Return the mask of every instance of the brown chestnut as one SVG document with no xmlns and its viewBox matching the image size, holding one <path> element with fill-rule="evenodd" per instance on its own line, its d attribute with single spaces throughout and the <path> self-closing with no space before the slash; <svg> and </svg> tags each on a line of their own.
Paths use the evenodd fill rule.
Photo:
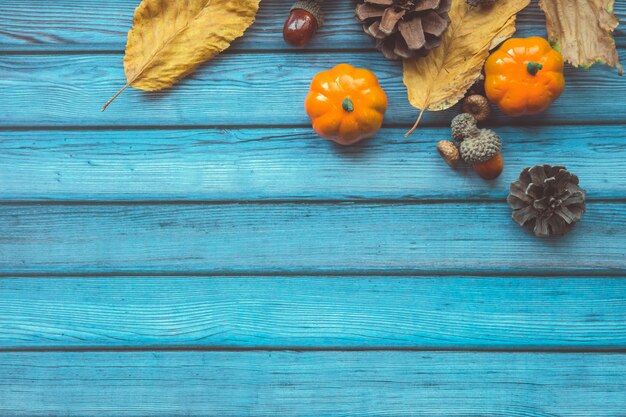
<svg viewBox="0 0 626 417">
<path fill-rule="evenodd" d="M 301 9 L 295 9 L 290 12 L 289 16 L 285 22 L 283 29 L 283 36 L 285 41 L 294 46 L 304 46 L 310 42 L 318 28 L 317 21 L 313 15 L 309 12 Z"/>
<path fill-rule="evenodd" d="M 321 8 L 321 0 L 298 0 L 292 7 L 289 15 L 284 24 L 283 31 L 283 37 L 286 42 L 294 46 L 300 47 L 306 45 L 310 42 L 322 23 L 323 18 Z"/>
</svg>

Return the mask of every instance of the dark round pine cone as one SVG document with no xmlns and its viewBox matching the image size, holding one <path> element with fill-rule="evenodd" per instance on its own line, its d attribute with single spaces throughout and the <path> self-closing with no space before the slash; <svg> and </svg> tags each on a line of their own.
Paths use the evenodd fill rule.
<svg viewBox="0 0 626 417">
<path fill-rule="evenodd" d="M 451 0 L 361 0 L 356 9 L 356 16 L 362 24 L 366 33 L 376 39 L 376 47 L 389 59 L 401 59 L 424 56 L 432 49 L 440 45 L 443 34 L 451 23 L 448 14 L 451 4 Z"/>
<path fill-rule="evenodd" d="M 509 205 L 513 210 L 512 219 L 520 225 L 533 231 L 536 236 L 564 235 L 577 222 L 581 219 L 585 211 L 585 204 L 586 192 L 579 185 L 578 177 L 572 174 L 563 166 L 539 165 L 527 168 L 521 172 L 519 179 L 512 183 L 507 201 Z"/>
</svg>

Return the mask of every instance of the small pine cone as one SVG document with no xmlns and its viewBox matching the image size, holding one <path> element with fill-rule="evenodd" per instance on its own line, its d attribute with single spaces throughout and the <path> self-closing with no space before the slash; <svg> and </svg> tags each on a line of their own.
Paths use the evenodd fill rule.
<svg viewBox="0 0 626 417">
<path fill-rule="evenodd" d="M 510 186 L 510 191 L 507 201 L 513 212 L 512 217 L 515 222 L 533 232 L 537 236 L 544 237 L 552 235 L 562 235 L 569 231 L 573 225 L 581 219 L 586 209 L 586 192 L 579 185 L 578 177 L 572 174 L 563 166 L 539 165 L 525 168 L 521 173 L 518 180 L 514 181 Z"/>
<path fill-rule="evenodd" d="M 432 49 L 440 45 L 443 33 L 447 30 L 450 24 L 449 12 L 452 0 L 360 0 L 356 7 L 356 15 L 365 32 L 376 40 L 376 46 L 386 58 L 394 60 L 425 56 Z"/>
</svg>

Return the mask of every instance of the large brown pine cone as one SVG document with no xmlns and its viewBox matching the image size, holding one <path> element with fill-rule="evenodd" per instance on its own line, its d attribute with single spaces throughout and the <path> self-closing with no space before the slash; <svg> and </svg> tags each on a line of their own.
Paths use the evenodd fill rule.
<svg viewBox="0 0 626 417">
<path fill-rule="evenodd" d="M 518 179 L 510 184 L 510 193 L 507 199 L 508 204 L 513 210 L 512 219 L 520 225 L 533 231 L 536 236 L 564 235 L 577 222 L 582 218 L 586 208 L 586 192 L 579 185 L 579 179 L 562 166 L 538 165 L 523 169 Z"/>
<path fill-rule="evenodd" d="M 448 14 L 451 4 L 451 0 L 361 0 L 356 9 L 356 16 L 363 25 L 365 32 L 376 39 L 376 47 L 389 59 L 399 59 L 425 56 L 432 49 L 440 45 L 443 34 L 451 23 Z"/>
</svg>

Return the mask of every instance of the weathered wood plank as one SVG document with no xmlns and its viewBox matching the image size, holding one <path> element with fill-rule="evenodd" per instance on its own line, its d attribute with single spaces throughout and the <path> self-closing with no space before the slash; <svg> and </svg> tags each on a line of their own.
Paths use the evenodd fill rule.
<svg viewBox="0 0 626 417">
<path fill-rule="evenodd" d="M 623 416 L 626 408 L 626 354 L 588 354 L 420 352 L 84 352 L 0 353 L 0 410 L 3 416 L 137 416 L 245 416 L 458 416 L 579 416 L 610 417 Z"/>
<path fill-rule="evenodd" d="M 504 140 L 505 172 L 496 182 L 486 183 L 468 169 L 453 173 L 434 150 L 436 141 L 449 135 L 449 128 L 426 128 L 418 130 L 409 141 L 403 138 L 401 129 L 384 129 L 374 140 L 344 149 L 318 138 L 309 128 L 221 130 L 87 131 L 0 131 L 0 166 L 11 167 L 0 172 L 0 198 L 4 200 L 165 200 L 330 199 L 359 199 L 364 198 L 408 200 L 505 198 L 509 184 L 526 165 L 547 162 L 566 165 L 579 176 L 591 199 L 625 198 L 626 191 L 626 125 L 610 126 L 497 128 Z"/>
<path fill-rule="evenodd" d="M 555 278 L 375 277 L 258 277 L 152 277 L 0 278 L 0 345 L 2 349 L 37 348 L 181 347 L 204 348 L 273 348 L 288 349 L 311 348 L 338 349 L 346 348 L 485 349 L 626 349 L 626 278 Z"/>
<path fill-rule="evenodd" d="M 625 273 L 624 231 L 626 212 L 624 203 L 590 203 L 585 219 L 568 235 L 560 239 L 541 240 L 527 233 L 510 219 L 510 208 L 503 202 L 466 204 L 378 204 L 374 203 L 310 204 L 210 204 L 112 205 L 5 205 L 0 208 L 0 273 L 9 274 L 33 273 L 154 273 L 297 273 L 400 273 L 503 274 L 546 273 L 566 275 L 570 273 Z"/>
<path fill-rule="evenodd" d="M 0 55 L 0 126 L 162 126 L 171 125 L 194 126 L 259 125 L 310 125 L 309 120 L 302 106 L 311 79 L 319 71 L 329 68 L 346 59 L 353 65 L 370 68 L 377 74 L 390 99 L 385 124 L 401 124 L 408 129 L 417 116 L 417 110 L 410 106 L 402 79 L 400 63 L 383 60 L 376 51 L 346 54 L 337 53 L 285 54 L 231 54 L 218 57 L 212 65 L 206 66 L 171 89 L 153 93 L 130 89 L 104 112 L 100 112 L 102 104 L 124 83 L 121 55 Z M 544 114 L 526 118 L 494 117 L 494 123 L 501 124 L 594 123 L 623 122 L 626 111 L 626 85 L 613 69 L 599 66 L 589 71 L 568 69 L 566 76 L 568 84 L 562 98 Z M 456 109 L 443 112 L 431 112 L 424 115 L 423 125 L 448 125 Z M 610 111 L 605 105 L 608 96 L 611 100 Z"/>
<path fill-rule="evenodd" d="M 138 1 L 132 0 L 110 0 L 103 2 L 84 0 L 79 4 L 71 0 L 59 0 L 44 3 L 40 0 L 24 0 L 17 2 L 0 2 L 0 51 L 73 51 L 124 50 L 127 33 L 132 22 L 133 11 Z M 325 2 L 326 22 L 307 49 L 372 48 L 372 42 L 363 32 L 354 17 L 354 3 L 348 0 Z M 282 26 L 291 4 L 281 0 L 264 0 L 260 8 L 256 23 L 251 27 L 244 37 L 233 45 L 233 50 L 241 51 L 290 48 L 282 41 Z M 520 14 L 518 26 L 520 36 L 545 35 L 545 19 L 534 1 L 531 6 Z M 617 1 L 614 8 L 619 19 L 626 17 L 626 6 L 624 2 Z M 626 39 L 622 31 L 617 30 L 617 44 L 623 46 Z"/>
</svg>

